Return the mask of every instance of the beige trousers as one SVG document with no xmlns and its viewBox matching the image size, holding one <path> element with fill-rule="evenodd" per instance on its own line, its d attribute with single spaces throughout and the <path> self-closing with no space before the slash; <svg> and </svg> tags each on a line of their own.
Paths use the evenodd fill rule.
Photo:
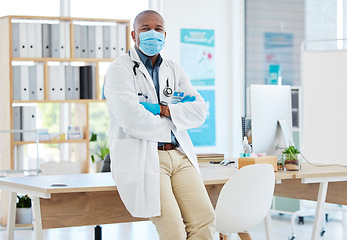
<svg viewBox="0 0 347 240">
<path fill-rule="evenodd" d="M 160 240 L 182 240 L 186 239 L 193 240 L 212 240 L 215 229 L 215 213 L 202 180 L 196 169 L 192 165 L 186 156 L 177 150 L 170 150 L 168 151 L 159 151 L 160 169 L 160 180 L 161 216 L 150 218 L 159 233 Z"/>
</svg>

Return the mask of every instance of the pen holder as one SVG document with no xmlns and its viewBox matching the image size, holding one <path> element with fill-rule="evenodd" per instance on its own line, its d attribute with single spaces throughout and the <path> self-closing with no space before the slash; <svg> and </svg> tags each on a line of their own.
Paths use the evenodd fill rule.
<svg viewBox="0 0 347 240">
<path fill-rule="evenodd" d="M 298 154 L 283 154 L 282 157 L 284 163 L 284 167 L 286 170 L 287 171 L 299 171 L 301 167 L 300 159 L 300 155 Z"/>
</svg>

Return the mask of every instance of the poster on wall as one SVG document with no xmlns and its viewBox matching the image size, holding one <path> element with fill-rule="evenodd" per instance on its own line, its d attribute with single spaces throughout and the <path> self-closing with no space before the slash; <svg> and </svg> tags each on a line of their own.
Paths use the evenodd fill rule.
<svg viewBox="0 0 347 240">
<path fill-rule="evenodd" d="M 214 86 L 215 78 L 215 39 L 214 30 L 188 29 L 181 29 L 181 64 L 187 73 L 191 80 L 191 83 L 195 86 Z"/>
<path fill-rule="evenodd" d="M 294 70 L 294 58 L 293 54 L 295 50 L 294 47 L 294 35 L 291 33 L 283 33 L 269 32 L 265 32 L 264 35 L 265 61 L 267 65 L 266 68 L 267 69 L 266 74 L 268 77 L 270 65 L 276 65 L 280 67 L 282 75 L 282 84 L 287 85 L 293 85 L 292 80 L 295 77 L 293 76 Z"/>
<path fill-rule="evenodd" d="M 188 132 L 190 136 L 194 146 L 202 147 L 203 146 L 215 146 L 216 144 L 215 123 L 215 91 L 213 90 L 199 90 L 199 92 L 204 99 L 206 104 L 207 112 L 206 121 L 198 128 L 193 129 L 189 129 Z"/>
</svg>

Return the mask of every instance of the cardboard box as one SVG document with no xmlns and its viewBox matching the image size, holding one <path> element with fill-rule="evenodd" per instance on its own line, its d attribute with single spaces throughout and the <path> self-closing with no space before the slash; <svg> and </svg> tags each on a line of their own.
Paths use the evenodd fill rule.
<svg viewBox="0 0 347 240">
<path fill-rule="evenodd" d="M 253 164 L 271 164 L 273 167 L 275 172 L 276 170 L 277 172 L 277 157 L 275 156 L 264 156 L 266 157 L 261 157 L 255 158 L 249 157 L 239 158 L 238 161 L 238 167 L 239 169 L 245 166 Z"/>
</svg>

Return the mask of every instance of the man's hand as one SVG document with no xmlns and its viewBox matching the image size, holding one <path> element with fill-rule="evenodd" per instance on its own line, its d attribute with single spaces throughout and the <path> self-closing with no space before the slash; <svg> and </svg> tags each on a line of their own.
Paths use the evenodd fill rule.
<svg viewBox="0 0 347 240">
<path fill-rule="evenodd" d="M 150 112 L 155 115 L 159 115 L 161 111 L 161 108 L 159 104 L 156 104 L 144 102 L 140 102 L 140 104 L 144 106 L 144 108 Z"/>
</svg>

